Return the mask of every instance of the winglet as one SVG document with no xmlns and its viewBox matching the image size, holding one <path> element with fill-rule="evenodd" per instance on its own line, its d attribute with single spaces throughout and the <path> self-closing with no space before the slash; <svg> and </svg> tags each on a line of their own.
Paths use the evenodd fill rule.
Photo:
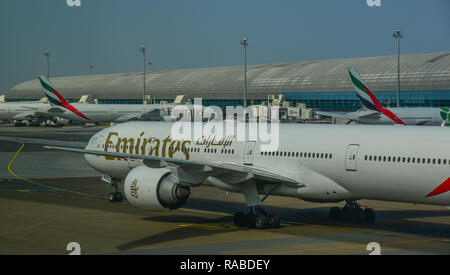
<svg viewBox="0 0 450 275">
<path fill-rule="evenodd" d="M 83 119 L 91 121 L 90 120 L 90 119 L 80 112 L 74 107 L 68 103 L 60 93 L 55 89 L 52 86 L 46 77 L 42 75 L 38 77 L 41 85 L 44 89 L 45 94 L 49 101 L 51 105 L 59 106 L 67 109 Z"/>
</svg>

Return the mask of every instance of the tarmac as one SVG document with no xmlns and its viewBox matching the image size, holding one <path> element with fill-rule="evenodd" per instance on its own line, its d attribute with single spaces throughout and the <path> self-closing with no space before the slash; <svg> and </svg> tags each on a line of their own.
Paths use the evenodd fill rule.
<svg viewBox="0 0 450 275">
<path fill-rule="evenodd" d="M 377 218 L 374 224 L 361 223 L 333 222 L 328 219 L 329 207 L 345 204 L 315 204 L 292 198 L 271 196 L 263 203 L 267 211 L 277 213 L 281 219 L 281 228 L 260 230 L 234 227 L 232 219 L 233 212 L 246 210 L 243 194 L 229 193 L 208 185 L 192 188 L 192 195 L 183 207 L 174 211 L 158 212 L 139 209 L 132 206 L 125 199 L 120 203 L 111 203 L 106 199 L 111 187 L 100 180 L 100 173 L 91 168 L 84 160 L 84 155 L 43 150 L 42 145 L 56 145 L 83 147 L 100 127 L 20 128 L 0 126 L 0 210 L 0 254 L 70 254 L 66 247 L 71 241 L 80 244 L 81 254 L 207 254 L 245 255 L 304 254 L 370 254 L 369 243 L 375 242 L 380 244 L 380 254 L 450 254 L 450 210 L 445 207 L 365 200 L 359 202 L 376 210 Z"/>
</svg>

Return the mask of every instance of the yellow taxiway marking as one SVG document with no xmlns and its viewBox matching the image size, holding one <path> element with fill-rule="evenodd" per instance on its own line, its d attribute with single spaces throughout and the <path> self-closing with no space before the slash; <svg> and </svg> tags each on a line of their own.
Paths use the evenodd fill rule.
<svg viewBox="0 0 450 275">
<path fill-rule="evenodd" d="M 11 170 L 11 166 L 20 152 L 23 148 L 25 144 L 21 142 L 21 146 L 14 155 L 13 157 L 8 164 L 7 168 L 10 173 L 11 174 L 15 177 L 19 179 L 23 180 L 27 182 L 32 183 L 32 182 L 17 175 Z"/>
<path fill-rule="evenodd" d="M 15 190 L 18 192 L 31 192 L 31 190 Z"/>
<path fill-rule="evenodd" d="M 210 230 L 225 230 L 223 229 L 229 230 L 233 230 L 240 229 L 240 228 L 235 226 L 223 224 L 180 224 L 179 227 L 183 227 L 199 229 Z"/>
<path fill-rule="evenodd" d="M 232 216 L 232 214 L 222 212 L 210 211 L 199 210 L 183 208 L 180 208 L 179 210 L 187 212 L 200 213 L 204 214 L 208 214 L 224 216 Z"/>
<path fill-rule="evenodd" d="M 14 155 L 13 157 L 8 164 L 7 168 L 10 173 L 11 174 L 15 177 L 28 183 L 40 186 L 45 188 L 52 189 L 57 191 L 68 192 L 76 194 L 85 196 L 98 197 L 98 196 L 93 195 L 79 192 L 61 188 L 59 188 L 38 183 L 27 179 L 20 176 L 14 173 L 11 169 L 11 167 L 13 163 L 25 145 L 22 141 L 21 146 Z M 20 192 L 22 191 L 20 190 L 16 190 Z"/>
<path fill-rule="evenodd" d="M 61 216 L 55 218 L 49 219 L 45 221 L 41 222 L 26 226 L 21 227 L 17 229 L 12 230 L 7 232 L 0 233 L 0 236 L 6 236 L 15 233 L 25 230 L 31 229 L 42 225 L 50 223 L 55 221 L 60 220 L 65 218 L 65 216 Z"/>
</svg>

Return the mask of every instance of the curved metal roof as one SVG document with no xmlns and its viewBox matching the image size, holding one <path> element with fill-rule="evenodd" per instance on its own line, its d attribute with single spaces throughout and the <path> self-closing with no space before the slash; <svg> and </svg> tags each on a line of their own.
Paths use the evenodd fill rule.
<svg viewBox="0 0 450 275">
<path fill-rule="evenodd" d="M 352 66 L 356 68 L 372 90 L 387 91 L 395 91 L 397 86 L 397 56 L 376 57 L 324 60 L 256 65 L 249 65 L 247 74 L 249 99 L 266 99 L 268 94 L 273 94 L 285 92 L 306 92 L 323 91 L 336 92 L 353 90 L 346 68 Z M 146 73 L 146 94 L 150 94 L 159 99 L 173 99 L 177 95 L 183 94 L 190 98 L 199 97 L 206 99 L 241 99 L 244 87 L 244 79 L 243 66 L 234 66 L 230 67 L 218 67 L 174 70 Z M 76 76 L 51 78 L 51 82 L 66 98 L 78 98 L 82 95 L 88 94 L 100 99 L 127 99 L 142 98 L 143 81 L 142 72 L 132 73 Z M 450 52 L 407 55 L 401 56 L 401 90 L 450 90 Z M 22 99 L 43 97 L 43 93 L 37 80 L 30 80 L 17 85 L 6 92 L 6 98 Z"/>
</svg>

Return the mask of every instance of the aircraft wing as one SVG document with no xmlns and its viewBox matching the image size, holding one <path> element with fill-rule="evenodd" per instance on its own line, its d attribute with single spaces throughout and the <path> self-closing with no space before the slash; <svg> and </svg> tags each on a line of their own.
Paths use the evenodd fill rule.
<svg viewBox="0 0 450 275">
<path fill-rule="evenodd" d="M 358 115 L 358 118 L 377 119 L 379 119 L 381 117 L 381 113 L 376 111 L 367 111 L 362 114 Z"/>
<path fill-rule="evenodd" d="M 36 115 L 36 111 L 27 111 L 19 113 L 18 113 L 14 115 L 11 119 L 16 120 L 20 120 L 31 119 L 35 117 Z"/>
<path fill-rule="evenodd" d="M 123 122 L 131 120 L 156 120 L 160 118 L 160 110 L 158 109 L 154 109 L 146 112 L 142 112 L 137 114 L 136 113 L 128 114 L 121 116 L 115 119 L 116 122 Z"/>
<path fill-rule="evenodd" d="M 324 116 L 332 117 L 336 118 L 352 120 L 361 119 L 378 119 L 381 117 L 381 113 L 377 111 L 373 111 L 369 110 L 371 111 L 359 111 L 350 113 L 336 112 L 324 112 L 318 111 L 315 113 Z"/>
<path fill-rule="evenodd" d="M 65 111 L 64 110 L 60 108 L 55 106 L 56 107 L 50 107 L 47 111 L 48 113 L 58 115 L 56 114 L 65 113 Z"/>
<path fill-rule="evenodd" d="M 417 120 L 416 123 L 416 125 L 425 125 L 429 124 L 432 120 L 433 119 L 420 119 L 422 120 Z"/>
<path fill-rule="evenodd" d="M 349 113 L 341 112 L 328 112 L 316 111 L 315 113 L 323 116 L 336 118 L 345 119 L 349 119 L 348 115 L 347 114 Z"/>
<path fill-rule="evenodd" d="M 183 160 L 161 157 L 146 155 L 140 155 L 124 153 L 111 152 L 74 148 L 54 146 L 44 146 L 44 148 L 51 150 L 65 151 L 102 156 L 130 159 L 139 159 L 143 160 L 145 165 L 156 168 L 164 166 L 164 164 L 172 164 L 183 167 L 189 171 L 189 169 L 196 172 L 201 171 L 209 172 L 214 171 L 219 173 L 228 171 L 236 174 L 243 180 L 235 183 L 239 183 L 245 180 L 253 179 L 251 178 L 277 183 L 285 183 L 294 184 L 298 186 L 303 186 L 305 185 L 292 179 L 270 171 L 271 170 L 256 167 L 230 163 L 196 162 L 198 161 Z"/>
<path fill-rule="evenodd" d="M 115 119 L 116 122 L 125 122 L 131 120 L 139 120 L 139 119 L 142 114 L 138 114 L 134 113 L 133 114 L 129 114 L 121 116 Z"/>
</svg>

